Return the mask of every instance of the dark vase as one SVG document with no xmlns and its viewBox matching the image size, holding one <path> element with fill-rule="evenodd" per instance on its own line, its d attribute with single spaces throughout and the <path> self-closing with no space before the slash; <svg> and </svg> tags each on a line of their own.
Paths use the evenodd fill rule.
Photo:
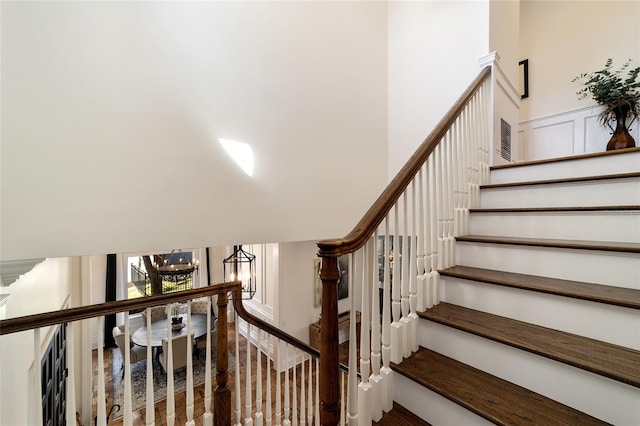
<svg viewBox="0 0 640 426">
<path fill-rule="evenodd" d="M 616 116 L 616 127 L 612 136 L 607 145 L 606 150 L 608 151 L 629 148 L 635 147 L 635 142 L 632 136 L 630 135 L 626 126 L 626 118 L 630 108 L 628 104 L 624 103 L 619 103 L 613 110 Z"/>
</svg>

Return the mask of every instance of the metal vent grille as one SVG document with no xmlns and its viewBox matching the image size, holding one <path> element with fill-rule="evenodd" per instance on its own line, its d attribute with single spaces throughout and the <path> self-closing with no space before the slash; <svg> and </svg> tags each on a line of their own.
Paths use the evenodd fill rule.
<svg viewBox="0 0 640 426">
<path fill-rule="evenodd" d="M 500 142 L 501 140 L 501 157 L 507 161 L 511 161 L 511 125 L 507 123 L 504 119 L 501 119 Z"/>
</svg>

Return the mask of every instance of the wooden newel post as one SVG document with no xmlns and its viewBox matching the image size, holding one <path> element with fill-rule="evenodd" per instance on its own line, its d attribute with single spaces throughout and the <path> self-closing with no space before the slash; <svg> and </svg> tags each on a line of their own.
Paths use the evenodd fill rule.
<svg viewBox="0 0 640 426">
<path fill-rule="evenodd" d="M 218 293 L 217 306 L 218 306 L 217 339 L 216 382 L 217 384 L 214 395 L 214 406 L 213 413 L 215 426 L 227 426 L 231 425 L 231 393 L 227 384 L 228 378 L 228 349 L 227 316 L 228 292 Z"/>
<path fill-rule="evenodd" d="M 320 412 L 320 424 L 324 426 L 333 426 L 339 424 L 340 414 L 340 388 L 338 324 L 337 284 L 339 277 L 339 272 L 337 264 L 337 257 L 322 257 L 320 277 L 322 281 L 321 333 L 320 340 L 320 372 L 319 376 Z"/>
</svg>

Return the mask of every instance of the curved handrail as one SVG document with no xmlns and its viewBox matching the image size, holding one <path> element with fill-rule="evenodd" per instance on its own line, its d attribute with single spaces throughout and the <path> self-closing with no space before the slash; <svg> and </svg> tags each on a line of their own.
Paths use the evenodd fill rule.
<svg viewBox="0 0 640 426">
<path fill-rule="evenodd" d="M 354 252 L 363 246 L 377 228 L 408 186 L 417 173 L 478 89 L 491 72 L 491 67 L 487 66 L 481 70 L 478 75 L 440 121 L 404 166 L 398 173 L 350 233 L 340 239 L 324 240 L 317 243 L 320 257 L 335 257 Z"/>
</svg>

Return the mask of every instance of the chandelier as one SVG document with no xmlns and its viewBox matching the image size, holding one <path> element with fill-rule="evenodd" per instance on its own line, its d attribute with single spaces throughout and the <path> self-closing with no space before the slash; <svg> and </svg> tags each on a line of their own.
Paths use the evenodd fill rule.
<svg viewBox="0 0 640 426">
<path fill-rule="evenodd" d="M 163 281 L 180 282 L 188 280 L 198 269 L 199 261 L 192 261 L 192 254 L 190 253 L 187 255 L 180 250 L 176 251 L 173 249 L 169 255 L 162 255 L 163 260 L 162 265 L 155 265 L 158 273 L 161 277 Z"/>
<path fill-rule="evenodd" d="M 234 253 L 223 260 L 223 265 L 225 281 L 242 281 L 242 300 L 252 299 L 256 291 L 255 255 L 245 251 L 240 244 L 239 246 L 234 246 Z"/>
</svg>

